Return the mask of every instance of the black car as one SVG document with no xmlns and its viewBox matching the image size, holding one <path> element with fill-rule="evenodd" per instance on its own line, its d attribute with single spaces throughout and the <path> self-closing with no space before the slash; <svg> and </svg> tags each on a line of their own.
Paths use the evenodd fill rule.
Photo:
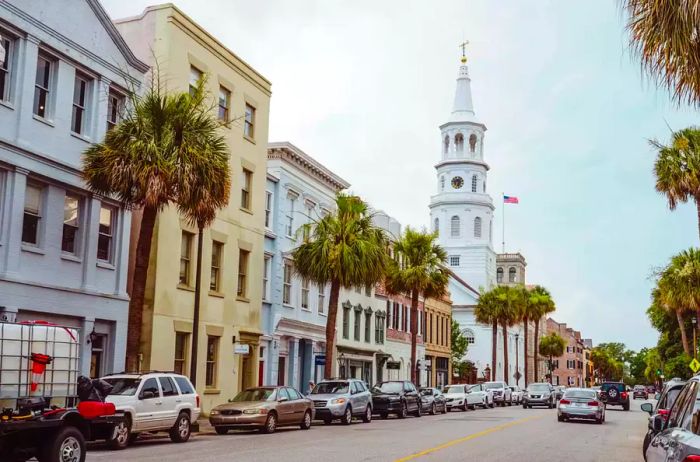
<svg viewBox="0 0 700 462">
<path fill-rule="evenodd" d="M 420 396 L 414 384 L 409 381 L 387 381 L 378 383 L 372 387 L 371 391 L 373 404 L 374 404 L 373 413 L 379 415 L 383 419 L 387 418 L 389 414 L 395 414 L 400 418 L 404 418 L 410 414 L 419 417 L 422 415 L 422 409 Z"/>
<path fill-rule="evenodd" d="M 601 400 L 608 406 L 612 405 L 617 406 L 622 406 L 625 411 L 629 411 L 630 405 L 630 398 L 625 384 L 621 382 L 604 382 L 601 386 Z"/>
<path fill-rule="evenodd" d="M 435 415 L 438 413 L 446 413 L 447 411 L 446 400 L 444 395 L 438 388 L 424 387 L 419 389 L 419 392 L 423 406 L 422 407 L 423 409 L 427 409 L 431 415 Z"/>
<path fill-rule="evenodd" d="M 650 403 L 646 403 L 642 404 L 642 410 L 647 412 L 650 414 L 648 430 L 643 442 L 643 454 L 645 454 L 651 440 L 656 434 L 651 426 L 655 415 L 660 415 L 663 420 L 667 419 L 669 411 L 686 382 L 684 381 L 675 381 L 673 380 L 666 383 L 662 389 L 658 400 L 655 407 Z"/>
<path fill-rule="evenodd" d="M 647 388 L 643 385 L 635 385 L 633 389 L 633 399 L 635 399 L 640 398 L 645 400 L 648 399 L 648 395 Z"/>
</svg>

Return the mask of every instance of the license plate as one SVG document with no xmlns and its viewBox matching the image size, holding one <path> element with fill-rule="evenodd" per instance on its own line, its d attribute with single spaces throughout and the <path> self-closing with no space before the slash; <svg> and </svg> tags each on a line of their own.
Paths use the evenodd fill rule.
<svg viewBox="0 0 700 462">
<path fill-rule="evenodd" d="M 582 407 L 585 406 L 581 403 L 573 403 L 573 406 L 576 407 Z"/>
</svg>

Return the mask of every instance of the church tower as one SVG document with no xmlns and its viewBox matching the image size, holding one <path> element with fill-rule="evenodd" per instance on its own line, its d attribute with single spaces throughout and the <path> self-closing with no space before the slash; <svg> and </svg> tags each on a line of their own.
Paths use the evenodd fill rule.
<svg viewBox="0 0 700 462">
<path fill-rule="evenodd" d="M 439 233 L 439 243 L 448 253 L 448 264 L 454 273 L 477 290 L 490 288 L 496 285 L 496 254 L 492 245 L 494 207 L 492 199 L 487 192 L 487 174 L 489 167 L 484 158 L 484 137 L 487 127 L 477 119 L 473 106 L 470 80 L 466 57 L 463 53 L 457 79 L 453 108 L 449 120 L 440 126 L 440 160 L 435 167 L 437 172 L 437 193 L 430 199 L 431 227 Z"/>
</svg>

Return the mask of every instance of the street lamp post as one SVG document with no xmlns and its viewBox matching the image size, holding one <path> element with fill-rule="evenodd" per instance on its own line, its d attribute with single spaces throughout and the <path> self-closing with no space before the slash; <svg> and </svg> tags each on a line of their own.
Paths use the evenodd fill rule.
<svg viewBox="0 0 700 462">
<path fill-rule="evenodd" d="M 697 334 L 696 336 L 697 330 L 697 319 L 694 315 L 692 318 L 693 330 L 693 358 L 697 360 Z"/>
<path fill-rule="evenodd" d="M 516 333 L 515 336 L 516 357 L 516 370 L 515 375 L 516 385 L 519 386 L 520 373 L 519 372 L 519 343 L 518 345 L 519 339 L 519 333 Z"/>
</svg>

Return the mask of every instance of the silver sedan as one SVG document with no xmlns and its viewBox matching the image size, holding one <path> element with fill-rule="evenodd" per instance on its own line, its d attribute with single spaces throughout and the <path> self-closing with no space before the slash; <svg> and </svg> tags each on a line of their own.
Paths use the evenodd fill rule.
<svg viewBox="0 0 700 462">
<path fill-rule="evenodd" d="M 558 419 L 560 422 L 572 419 L 582 419 L 595 420 L 597 424 L 602 424 L 605 420 L 605 404 L 599 400 L 595 390 L 579 388 L 569 388 L 564 393 L 558 404 Z"/>
</svg>

